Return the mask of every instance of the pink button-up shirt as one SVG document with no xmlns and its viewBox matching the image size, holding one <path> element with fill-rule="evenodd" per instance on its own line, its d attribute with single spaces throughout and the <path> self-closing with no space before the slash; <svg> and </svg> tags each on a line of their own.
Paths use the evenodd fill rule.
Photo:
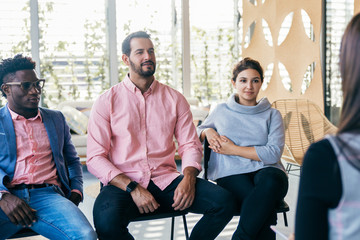
<svg viewBox="0 0 360 240">
<path fill-rule="evenodd" d="M 52 158 L 52 153 L 48 136 L 39 111 L 36 117 L 27 119 L 9 109 L 13 122 L 16 136 L 17 154 L 17 158 L 13 180 L 11 182 L 9 187 L 19 184 L 25 183 L 26 184 L 40 184 L 44 183 L 60 185 L 58 179 L 55 164 Z"/>
<path fill-rule="evenodd" d="M 120 174 L 124 174 L 146 188 L 151 180 L 163 191 L 179 174 L 174 159 L 176 149 L 173 137 L 175 136 L 178 142 L 178 152 L 182 159 L 182 169 L 191 166 L 201 171 L 202 146 L 197 136 L 189 105 L 183 95 L 171 88 L 154 80 L 148 91 L 143 94 L 131 81 L 127 75 L 124 80 L 101 95 L 93 105 L 88 125 L 87 160 L 88 170 L 98 178 L 105 186 L 115 177 Z"/>
</svg>

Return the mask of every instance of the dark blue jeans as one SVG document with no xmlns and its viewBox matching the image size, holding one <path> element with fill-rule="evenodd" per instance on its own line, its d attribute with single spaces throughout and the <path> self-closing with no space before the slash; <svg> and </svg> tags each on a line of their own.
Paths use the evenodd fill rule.
<svg viewBox="0 0 360 240">
<path fill-rule="evenodd" d="M 240 216 L 238 227 L 233 235 L 232 240 L 275 240 L 276 238 L 275 233 L 270 229 L 270 225 L 276 225 L 277 217 L 276 208 L 278 204 L 286 195 L 288 188 L 288 179 L 286 174 L 280 169 L 272 167 L 267 167 L 255 172 L 230 176 L 218 179 L 216 183 L 232 193 L 236 199 Z"/>
<path fill-rule="evenodd" d="M 229 192 L 218 186 L 203 179 L 197 178 L 195 197 L 193 204 L 188 210 L 190 212 L 203 214 L 203 216 L 194 227 L 191 233 L 190 239 L 195 240 L 200 240 L 215 239 L 231 219 L 235 208 L 235 202 L 232 196 Z M 93 212 L 94 222 L 97 233 L 100 240 L 120 239 L 125 240 L 134 240 L 127 228 L 130 221 L 140 215 L 137 207 L 133 201 L 130 194 L 112 185 L 104 186 L 95 202 Z M 160 205 L 161 211 L 174 211 L 171 206 L 173 202 L 174 191 L 184 176 L 179 176 L 166 188 L 162 192 L 151 180 L 147 189 L 149 190 Z"/>
</svg>

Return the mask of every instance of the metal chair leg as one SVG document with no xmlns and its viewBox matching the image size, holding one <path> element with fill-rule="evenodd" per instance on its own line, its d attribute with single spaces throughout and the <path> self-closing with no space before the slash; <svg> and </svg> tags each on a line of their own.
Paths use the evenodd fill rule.
<svg viewBox="0 0 360 240">
<path fill-rule="evenodd" d="M 285 226 L 288 227 L 287 215 L 286 212 L 283 212 L 284 222 Z"/>
<path fill-rule="evenodd" d="M 289 173 L 290 173 L 292 165 L 288 163 L 286 167 L 286 172 Z"/>
<path fill-rule="evenodd" d="M 171 224 L 171 240 L 175 239 L 174 238 L 174 229 L 175 221 L 175 217 L 172 217 Z"/>
<path fill-rule="evenodd" d="M 190 239 L 189 238 L 188 230 L 187 225 L 186 217 L 187 216 L 183 215 L 183 221 L 185 233 L 186 240 Z"/>
</svg>

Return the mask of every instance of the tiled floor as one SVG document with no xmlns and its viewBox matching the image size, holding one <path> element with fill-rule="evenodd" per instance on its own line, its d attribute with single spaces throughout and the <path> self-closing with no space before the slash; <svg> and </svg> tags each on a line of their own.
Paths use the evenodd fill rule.
<svg viewBox="0 0 360 240">
<path fill-rule="evenodd" d="M 171 219 L 162 219 L 160 220 L 149 221 L 130 223 L 129 229 L 136 240 L 170 240 Z M 285 227 L 282 214 L 278 214 L 278 223 L 276 228 L 287 236 L 294 231 L 294 219 L 297 195 L 299 180 L 299 176 L 289 175 L 289 190 L 285 200 L 290 205 L 290 210 L 287 215 L 289 227 Z M 88 218 L 91 223 L 93 223 L 92 214 L 92 209 L 95 198 L 91 197 L 85 190 L 85 198 L 84 202 L 80 204 L 80 208 Z M 231 221 L 218 237 L 217 240 L 227 240 L 231 239 L 231 236 L 237 225 L 239 217 L 234 217 Z M 181 217 L 177 217 L 175 221 L 176 228 L 175 229 L 175 240 L 185 240 L 183 224 Z M 84 165 L 84 189 L 94 184 L 98 184 L 98 180 L 86 170 Z M 189 233 L 201 216 L 194 214 L 188 214 L 186 217 L 189 231 Z M 30 237 L 28 238 L 23 238 L 23 240 L 44 240 L 44 237 Z M 284 239 L 279 236 L 276 237 L 279 240 Z"/>
</svg>

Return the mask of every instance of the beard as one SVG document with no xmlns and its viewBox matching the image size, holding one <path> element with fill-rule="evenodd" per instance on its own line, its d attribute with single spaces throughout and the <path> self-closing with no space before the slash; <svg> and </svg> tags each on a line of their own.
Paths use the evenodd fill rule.
<svg viewBox="0 0 360 240">
<path fill-rule="evenodd" d="M 156 68 L 156 66 L 154 62 L 150 61 L 145 62 L 141 64 L 139 65 L 141 66 L 136 66 L 129 58 L 130 65 L 133 71 L 137 73 L 139 75 L 143 77 L 149 77 L 154 75 Z M 153 67 L 153 69 L 146 67 L 146 70 L 143 70 L 142 65 L 145 63 L 152 63 Z"/>
</svg>

